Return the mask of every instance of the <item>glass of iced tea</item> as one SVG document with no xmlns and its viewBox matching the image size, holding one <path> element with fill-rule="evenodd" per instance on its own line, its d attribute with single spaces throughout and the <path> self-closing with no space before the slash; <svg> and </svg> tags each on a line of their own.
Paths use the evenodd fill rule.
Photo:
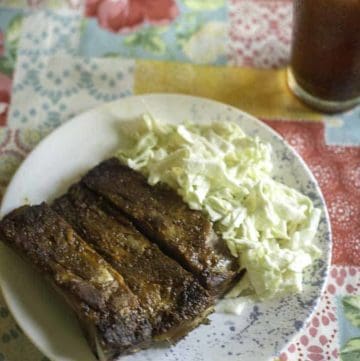
<svg viewBox="0 0 360 361">
<path fill-rule="evenodd" d="M 329 112 L 336 112 L 349 109 L 360 103 L 360 0 L 294 0 L 294 17 L 291 59 L 290 66 L 288 70 L 288 83 L 291 90 L 302 100 L 309 105 L 322 111 Z"/>
</svg>

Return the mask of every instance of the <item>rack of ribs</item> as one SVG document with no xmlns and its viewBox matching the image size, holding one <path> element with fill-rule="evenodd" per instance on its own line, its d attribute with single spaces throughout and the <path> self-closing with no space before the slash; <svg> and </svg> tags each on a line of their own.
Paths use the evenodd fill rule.
<svg viewBox="0 0 360 361">
<path fill-rule="evenodd" d="M 159 342 L 175 343 L 194 328 L 205 321 L 218 297 L 228 290 L 238 275 L 238 265 L 227 249 L 222 239 L 216 235 L 211 224 L 201 212 L 192 210 L 185 204 L 175 191 L 162 184 L 150 186 L 143 175 L 121 164 L 115 157 L 101 163 L 90 171 L 50 206 L 45 203 L 35 206 L 23 206 L 9 213 L 0 221 L 0 239 L 18 253 L 44 275 L 73 309 L 96 356 L 102 361 L 111 361 L 119 356 L 135 352 Z"/>
</svg>

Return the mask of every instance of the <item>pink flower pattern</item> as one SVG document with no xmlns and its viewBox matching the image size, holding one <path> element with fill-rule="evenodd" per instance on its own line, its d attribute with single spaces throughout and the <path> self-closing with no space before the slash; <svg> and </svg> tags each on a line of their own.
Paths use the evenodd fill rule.
<svg viewBox="0 0 360 361">
<path fill-rule="evenodd" d="M 85 7 L 85 15 L 92 17 L 96 17 L 100 26 L 112 32 L 127 32 L 132 31 L 147 22 L 147 23 L 159 25 L 166 24 L 173 20 L 179 13 L 175 0 L 87 0 Z"/>
<path fill-rule="evenodd" d="M 292 0 L 278 0 L 274 1 L 264 0 L 229 0 L 229 14 L 230 28 L 229 35 L 230 39 L 229 48 L 229 61 L 231 65 L 258 67 L 259 68 L 274 68 L 286 66 L 290 53 L 291 28 L 292 22 Z"/>
</svg>

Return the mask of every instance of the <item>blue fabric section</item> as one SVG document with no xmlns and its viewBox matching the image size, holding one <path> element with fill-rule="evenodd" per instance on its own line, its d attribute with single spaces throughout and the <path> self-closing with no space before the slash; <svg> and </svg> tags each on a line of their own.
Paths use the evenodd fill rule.
<svg viewBox="0 0 360 361">
<path fill-rule="evenodd" d="M 336 119 L 340 119 L 342 123 L 338 126 L 326 125 L 325 130 L 325 137 L 327 145 L 335 145 L 360 146 L 360 105 L 358 107 L 350 111 L 340 115 L 333 117 Z"/>
<path fill-rule="evenodd" d="M 10 22 L 12 18 L 18 15 L 24 14 L 25 11 L 21 9 L 5 8 L 1 8 L 0 11 L 0 29 L 3 33 L 5 31 Z"/>
<path fill-rule="evenodd" d="M 187 41 L 206 23 L 215 21 L 227 23 L 227 6 L 222 6 L 213 10 L 194 11 L 181 2 L 177 2 L 181 14 L 168 25 L 164 26 L 154 26 L 146 24 L 141 26 L 133 32 L 126 34 L 113 33 L 100 27 L 96 19 L 92 18 L 84 19 L 85 23 L 80 44 L 79 55 L 93 57 L 110 56 L 120 55 L 125 57 L 153 59 L 156 60 L 174 60 L 184 62 L 190 62 L 182 48 L 183 44 Z M 220 55 L 212 64 L 226 64 L 227 61 L 225 55 Z M 153 46 L 145 45 L 153 42 Z"/>
<path fill-rule="evenodd" d="M 86 57 L 78 57 L 79 42 L 81 27 L 81 18 L 76 14 L 66 14 L 45 10 L 31 13 L 23 24 L 22 29 L 21 47 L 18 51 L 18 59 L 16 67 L 16 76 L 13 83 L 12 102 L 9 113 L 8 124 L 15 127 L 30 126 L 35 127 L 45 133 L 58 126 L 64 121 L 70 118 L 75 114 L 99 104 L 130 95 L 132 91 L 133 69 L 133 60 Z M 12 39 L 15 35 L 20 36 L 20 31 L 12 30 Z"/>
</svg>

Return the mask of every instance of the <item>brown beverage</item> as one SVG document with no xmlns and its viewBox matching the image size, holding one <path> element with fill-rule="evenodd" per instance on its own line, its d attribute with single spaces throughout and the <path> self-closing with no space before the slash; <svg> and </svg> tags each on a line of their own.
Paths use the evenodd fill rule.
<svg viewBox="0 0 360 361">
<path fill-rule="evenodd" d="M 293 91 L 305 101 L 323 110 L 330 111 L 337 111 L 352 107 L 360 102 L 360 0 L 294 0 L 294 19 L 293 38 L 289 84 Z"/>
</svg>

